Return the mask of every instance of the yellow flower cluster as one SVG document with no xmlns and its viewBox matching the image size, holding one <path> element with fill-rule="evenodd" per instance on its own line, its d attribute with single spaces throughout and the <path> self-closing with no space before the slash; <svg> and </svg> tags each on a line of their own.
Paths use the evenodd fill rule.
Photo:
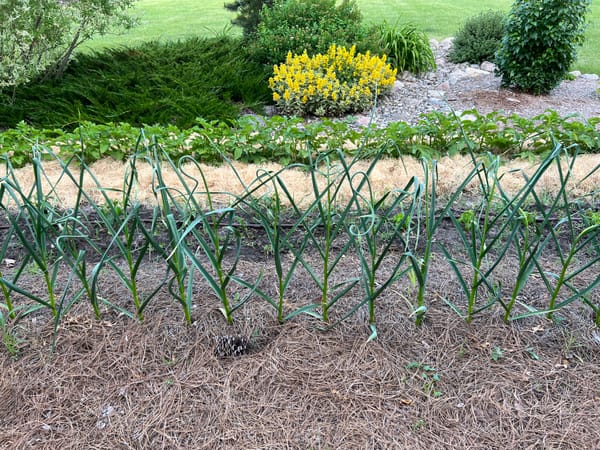
<svg viewBox="0 0 600 450">
<path fill-rule="evenodd" d="M 306 51 L 301 55 L 288 54 L 285 63 L 274 66 L 274 75 L 268 80 L 273 93 L 273 99 L 283 113 L 300 115 L 313 114 L 320 116 L 332 116 L 365 110 L 372 105 L 376 96 L 390 91 L 396 78 L 396 70 L 386 63 L 386 57 L 372 56 L 368 51 L 364 54 L 356 53 L 355 45 L 349 49 L 332 45 L 326 54 L 318 54 L 310 58 Z"/>
</svg>

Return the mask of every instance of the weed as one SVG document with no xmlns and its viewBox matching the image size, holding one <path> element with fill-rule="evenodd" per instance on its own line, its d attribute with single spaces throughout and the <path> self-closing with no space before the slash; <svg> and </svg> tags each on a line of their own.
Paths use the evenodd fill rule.
<svg viewBox="0 0 600 450">
<path fill-rule="evenodd" d="M 422 390 L 427 396 L 431 396 L 435 398 L 441 397 L 443 394 L 436 384 L 440 381 L 440 378 L 437 370 L 435 367 L 418 362 L 411 362 L 406 365 L 406 369 L 415 371 L 423 381 Z"/>
<path fill-rule="evenodd" d="M 504 351 L 501 347 L 497 346 L 494 346 L 491 351 L 491 356 L 493 360 L 493 361 L 497 362 L 504 357 Z"/>
</svg>

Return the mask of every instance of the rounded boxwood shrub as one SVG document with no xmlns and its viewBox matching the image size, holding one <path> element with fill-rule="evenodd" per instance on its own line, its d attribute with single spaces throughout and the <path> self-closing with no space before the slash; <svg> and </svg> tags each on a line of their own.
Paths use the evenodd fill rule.
<svg viewBox="0 0 600 450">
<path fill-rule="evenodd" d="M 305 50 L 309 54 L 326 53 L 331 44 L 350 46 L 364 39 L 367 32 L 363 26 L 361 14 L 354 0 L 344 0 L 337 6 L 335 0 L 275 0 L 272 7 L 262 9 L 257 30 L 256 42 L 258 58 L 270 64 L 277 64 L 285 61 L 288 52 L 295 54 L 302 54 Z"/>
<path fill-rule="evenodd" d="M 310 58 L 305 50 L 301 56 L 288 53 L 285 63 L 274 67 L 274 76 L 270 78 L 269 84 L 273 92 L 273 99 L 283 114 L 296 115 L 338 116 L 344 114 L 362 111 L 372 106 L 377 95 L 389 92 L 393 86 L 398 71 L 386 63 L 386 57 L 373 56 L 368 52 L 363 54 L 357 53 L 354 45 L 349 49 L 340 46 L 332 45 L 325 54 L 318 54 Z"/>
<path fill-rule="evenodd" d="M 568 72 L 571 64 L 576 60 L 577 46 L 584 42 L 585 18 L 592 0 L 516 0 L 511 9 L 502 41 L 496 58 L 497 72 L 502 78 L 502 85 L 506 87 L 511 86 L 529 93 L 538 94 L 548 93 L 562 81 Z"/>
<path fill-rule="evenodd" d="M 485 61 L 494 61 L 496 53 L 500 46 L 503 35 L 505 16 L 502 12 L 496 11 L 488 11 L 468 19 L 456 35 L 453 41 L 453 46 L 448 56 L 450 61 L 456 63 L 461 63 L 466 62 L 479 64 Z"/>
</svg>

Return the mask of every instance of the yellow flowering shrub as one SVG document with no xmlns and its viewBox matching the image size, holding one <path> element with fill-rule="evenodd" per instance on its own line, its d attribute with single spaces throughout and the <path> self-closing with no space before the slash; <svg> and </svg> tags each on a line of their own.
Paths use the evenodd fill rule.
<svg viewBox="0 0 600 450">
<path fill-rule="evenodd" d="M 310 58 L 306 51 L 301 55 L 288 54 L 285 63 L 274 66 L 274 75 L 268 80 L 273 93 L 273 99 L 283 114 L 296 115 L 337 116 L 349 113 L 364 111 L 373 105 L 376 96 L 391 91 L 397 74 L 396 70 L 386 63 L 386 57 L 372 56 L 368 51 L 364 54 L 356 53 L 355 45 L 349 49 L 332 45 L 326 54 L 318 54 Z"/>
</svg>

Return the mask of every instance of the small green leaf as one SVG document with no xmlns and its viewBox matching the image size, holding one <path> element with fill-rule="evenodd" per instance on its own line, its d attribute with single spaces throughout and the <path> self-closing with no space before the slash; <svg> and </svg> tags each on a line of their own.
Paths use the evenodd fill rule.
<svg viewBox="0 0 600 450">
<path fill-rule="evenodd" d="M 503 350 L 501 347 L 495 346 L 492 350 L 492 359 L 497 362 L 497 361 L 503 357 Z"/>
<path fill-rule="evenodd" d="M 534 360 L 538 360 L 540 359 L 538 355 L 535 351 L 533 347 L 529 347 L 525 349 L 530 358 Z"/>
</svg>

